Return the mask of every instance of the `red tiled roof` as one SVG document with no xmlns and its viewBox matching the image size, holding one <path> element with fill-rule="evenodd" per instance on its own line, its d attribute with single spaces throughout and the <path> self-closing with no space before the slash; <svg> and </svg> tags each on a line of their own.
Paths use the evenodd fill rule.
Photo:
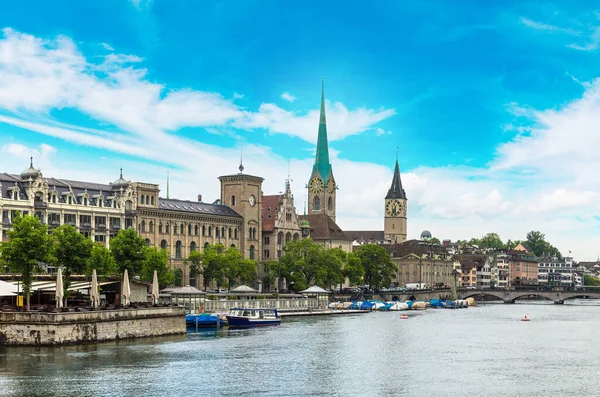
<svg viewBox="0 0 600 397">
<path fill-rule="evenodd" d="M 282 195 L 262 195 L 262 226 L 263 232 L 270 232 L 274 230 L 274 226 L 278 211 L 280 202 L 282 198 Z"/>
</svg>

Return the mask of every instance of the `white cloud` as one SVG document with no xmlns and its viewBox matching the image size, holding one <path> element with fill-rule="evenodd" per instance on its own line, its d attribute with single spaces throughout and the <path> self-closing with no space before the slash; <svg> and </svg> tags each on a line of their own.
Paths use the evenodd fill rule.
<svg viewBox="0 0 600 397">
<path fill-rule="evenodd" d="M 392 133 L 392 131 L 386 131 L 383 129 L 378 127 L 375 131 L 375 134 L 378 136 L 387 135 L 391 135 Z"/>
<path fill-rule="evenodd" d="M 319 113 L 318 109 L 301 112 L 285 110 L 274 104 L 263 103 L 255 112 L 238 106 L 218 93 L 189 90 L 167 90 L 163 85 L 148 81 L 140 59 L 136 55 L 111 54 L 95 64 L 85 58 L 70 39 L 62 36 L 48 41 L 6 29 L 0 42 L 0 110 L 0 122 L 73 143 L 75 148 L 86 146 L 105 149 L 103 167 L 79 161 L 61 149 L 61 159 L 51 146 L 26 147 L 19 142 L 1 141 L 0 170 L 18 173 L 27 167 L 29 152 L 34 151 L 44 174 L 73 179 L 107 182 L 117 179 L 119 166 L 123 164 L 127 178 L 160 184 L 163 190 L 167 169 L 171 172 L 171 196 L 193 199 L 200 192 L 208 202 L 219 196 L 218 175 L 237 172 L 239 153 L 238 148 L 223 148 L 184 138 L 170 132 L 186 126 L 203 126 L 216 133 L 229 133 L 234 128 L 265 128 L 268 132 L 292 135 L 309 142 L 315 142 Z M 595 126 L 600 125 L 600 80 L 582 84 L 585 90 L 583 97 L 556 109 L 538 110 L 514 103 L 508 109 L 531 121 L 526 126 L 512 125 L 506 129 L 520 132 L 512 141 L 498 147 L 495 157 L 488 167 L 420 167 L 403 173 L 403 181 L 409 200 L 409 237 L 418 237 L 422 229 L 429 229 L 440 238 L 468 238 L 492 231 L 499 232 L 503 238 L 522 239 L 529 230 L 540 230 L 564 252 L 571 249 L 579 259 L 595 258 L 598 253 L 589 236 L 598 235 L 598 196 L 600 152 L 596 150 L 600 142 Z M 332 149 L 331 159 L 336 180 L 340 187 L 338 195 L 338 221 L 344 229 L 381 229 L 383 225 L 384 198 L 392 177 L 393 158 L 389 158 L 389 167 L 343 159 Z M 348 109 L 340 102 L 326 102 L 329 139 L 335 141 L 350 135 L 371 131 L 381 135 L 390 132 L 377 128 L 376 123 L 393 115 L 394 109 Z M 263 191 L 267 194 L 282 191 L 287 174 L 288 161 L 271 148 L 247 143 L 243 146 L 246 172 L 265 177 Z M 312 156 L 289 161 L 297 209 L 301 213 L 313 160 Z M 105 131 L 57 122 L 49 116 L 51 109 L 74 108 L 110 127 Z M 133 160 L 123 160 L 121 154 L 131 156 Z"/>
<path fill-rule="evenodd" d="M 296 98 L 296 97 L 292 95 L 287 92 L 283 93 L 281 96 L 282 100 L 283 99 L 290 102 L 294 102 Z"/>
<path fill-rule="evenodd" d="M 102 42 L 104 43 L 100 43 L 100 44 L 105 50 L 110 51 L 115 51 L 115 50 L 110 44 L 106 43 Z"/>
<path fill-rule="evenodd" d="M 521 22 L 525 25 L 533 29 L 538 30 L 552 32 L 558 32 L 565 33 L 571 35 L 577 36 L 581 34 L 580 32 L 569 28 L 562 28 L 557 26 L 551 25 L 541 22 L 535 21 L 521 16 Z"/>
<path fill-rule="evenodd" d="M 234 92 L 233 97 L 234 101 L 236 99 L 240 99 L 244 98 L 244 95 L 243 94 L 235 93 Z"/>
</svg>

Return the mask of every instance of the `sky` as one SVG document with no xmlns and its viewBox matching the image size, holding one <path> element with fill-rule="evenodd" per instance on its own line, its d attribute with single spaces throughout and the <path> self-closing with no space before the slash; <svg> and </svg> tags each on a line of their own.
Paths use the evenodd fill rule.
<svg viewBox="0 0 600 397">
<path fill-rule="evenodd" d="M 331 163 L 338 186 L 337 223 L 345 230 L 383 230 L 384 198 L 390 184 L 397 152 L 408 201 L 408 238 L 417 238 L 425 228 L 440 239 L 468 239 L 495 231 L 505 240 L 525 239 L 528 231 L 539 230 L 564 254 L 579 260 L 595 260 L 600 253 L 600 10 L 597 2 L 495 1 L 358 2 L 353 0 L 289 2 L 243 1 L 215 2 L 144 0 L 37 1 L 4 3 L 0 16 L 0 172 L 18 173 L 27 168 L 30 154 L 45 176 L 109 183 L 117 178 L 121 166 L 126 179 L 160 184 L 165 196 L 167 171 L 170 176 L 170 197 L 195 200 L 200 193 L 206 202 L 219 198 L 218 175 L 237 173 L 242 152 L 245 172 L 264 177 L 263 194 L 281 193 L 289 174 L 298 212 L 302 214 L 315 151 L 322 76 L 324 80 Z"/>
</svg>

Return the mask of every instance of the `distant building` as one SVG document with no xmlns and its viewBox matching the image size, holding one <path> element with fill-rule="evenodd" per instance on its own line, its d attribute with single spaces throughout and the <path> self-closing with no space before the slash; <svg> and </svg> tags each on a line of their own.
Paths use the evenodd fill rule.
<svg viewBox="0 0 600 397">
<path fill-rule="evenodd" d="M 538 260 L 534 253 L 524 244 L 519 244 L 512 250 L 508 250 L 507 252 L 510 268 L 509 272 L 511 277 L 510 284 L 511 286 L 533 284 L 538 284 Z"/>
<path fill-rule="evenodd" d="M 383 245 L 390 255 L 392 262 L 398 266 L 397 285 L 401 286 L 412 283 L 424 283 L 427 287 L 444 286 L 451 286 L 454 281 L 452 271 L 454 268 L 454 261 L 452 257 L 445 248 L 438 244 L 434 244 L 418 240 L 409 240 L 400 244 Z"/>
<path fill-rule="evenodd" d="M 463 286 L 468 286 L 475 287 L 479 289 L 483 289 L 490 288 L 492 283 L 492 274 L 496 274 L 495 268 L 496 268 L 495 256 L 491 254 L 458 254 L 453 257 L 460 262 L 463 276 L 462 283 Z"/>
<path fill-rule="evenodd" d="M 497 281 L 497 288 L 505 288 L 510 287 L 511 283 L 511 275 L 510 270 L 511 268 L 508 257 L 508 254 L 504 253 L 500 253 L 496 255 L 496 265 L 498 274 Z"/>
<path fill-rule="evenodd" d="M 567 257 L 560 259 L 556 257 L 540 257 L 538 260 L 538 283 L 544 285 L 551 287 L 569 287 L 575 285 L 575 272 L 576 268 L 571 257 Z"/>
</svg>

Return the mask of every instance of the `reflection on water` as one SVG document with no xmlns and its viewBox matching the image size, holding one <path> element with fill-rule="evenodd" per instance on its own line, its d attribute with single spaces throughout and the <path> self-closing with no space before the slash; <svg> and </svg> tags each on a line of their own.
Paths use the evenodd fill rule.
<svg viewBox="0 0 600 397">
<path fill-rule="evenodd" d="M 600 352 L 596 347 L 596 331 L 600 325 L 600 305 L 596 302 L 580 302 L 576 305 L 518 304 L 513 305 L 491 304 L 465 310 L 428 310 L 424 312 L 409 312 L 409 320 L 399 320 L 400 313 L 370 313 L 361 315 L 306 318 L 286 318 L 280 327 L 240 330 L 201 330 L 182 336 L 53 348 L 5 348 L 0 350 L 0 395 L 22 396 L 51 395 L 142 395 L 146 396 L 179 395 L 235 395 L 306 396 L 315 395 L 380 396 L 578 396 L 597 395 L 596 366 L 600 361 Z M 533 320 L 527 323 L 519 321 L 525 314 Z"/>
</svg>

